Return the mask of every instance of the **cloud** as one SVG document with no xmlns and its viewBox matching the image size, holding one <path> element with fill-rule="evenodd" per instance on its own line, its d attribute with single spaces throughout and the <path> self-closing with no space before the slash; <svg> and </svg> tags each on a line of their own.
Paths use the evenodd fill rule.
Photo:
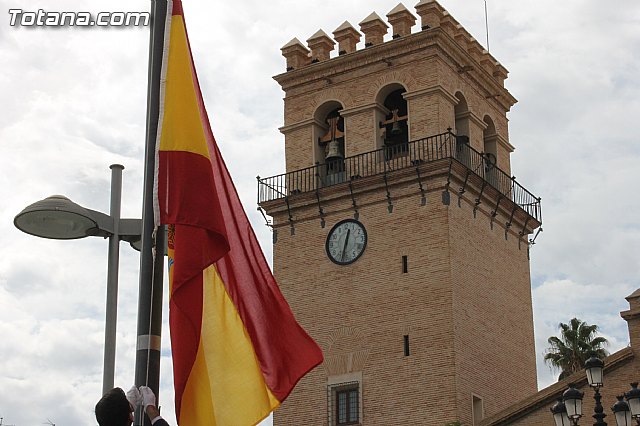
<svg viewBox="0 0 640 426">
<path fill-rule="evenodd" d="M 595 284 L 575 282 L 567 279 L 545 281 L 534 289 L 532 293 L 534 312 L 537 364 L 540 389 L 557 381 L 558 371 L 552 371 L 549 366 L 544 363 L 543 358 L 548 346 L 547 339 L 552 336 L 560 336 L 558 323 L 568 323 L 572 317 L 578 318 L 590 324 L 598 324 L 600 334 L 609 340 L 607 350 L 612 353 L 627 346 L 629 342 L 627 323 L 620 317 L 619 312 L 630 309 L 624 298 L 630 295 L 638 286 L 622 283 Z"/>
</svg>

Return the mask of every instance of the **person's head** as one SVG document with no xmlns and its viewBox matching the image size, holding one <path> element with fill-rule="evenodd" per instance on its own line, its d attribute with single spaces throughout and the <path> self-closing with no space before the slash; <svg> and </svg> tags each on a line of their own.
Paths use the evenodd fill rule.
<svg viewBox="0 0 640 426">
<path fill-rule="evenodd" d="M 124 392 L 121 388 L 116 387 L 105 393 L 95 406 L 95 413 L 99 426 L 130 426 L 133 421 L 133 412 Z"/>
</svg>

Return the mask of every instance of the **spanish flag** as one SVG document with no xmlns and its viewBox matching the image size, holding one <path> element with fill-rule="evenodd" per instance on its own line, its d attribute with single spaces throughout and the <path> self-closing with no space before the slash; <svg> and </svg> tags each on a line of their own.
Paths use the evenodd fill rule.
<svg viewBox="0 0 640 426">
<path fill-rule="evenodd" d="M 170 326 L 174 375 L 176 412 L 180 426 L 253 425 L 261 421 L 286 398 L 300 379 L 323 360 L 320 348 L 296 322 L 274 279 L 249 222 L 212 134 L 193 62 L 180 0 L 168 3 L 160 97 L 160 117 L 156 144 L 155 209 L 156 223 L 169 225 Z"/>
</svg>

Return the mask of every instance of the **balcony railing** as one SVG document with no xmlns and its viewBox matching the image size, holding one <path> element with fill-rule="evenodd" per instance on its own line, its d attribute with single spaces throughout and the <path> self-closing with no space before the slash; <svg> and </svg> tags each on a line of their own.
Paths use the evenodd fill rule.
<svg viewBox="0 0 640 426">
<path fill-rule="evenodd" d="M 495 165 L 495 157 L 477 151 L 470 146 L 466 137 L 459 137 L 449 132 L 406 143 L 384 148 L 331 162 L 319 164 L 314 166 L 266 178 L 258 178 L 258 204 L 317 190 L 361 178 L 391 173 L 395 171 L 445 159 L 453 159 L 465 166 L 470 172 L 481 178 L 489 185 L 516 204 L 539 222 L 541 222 L 541 211 L 540 200 L 510 176 Z"/>
</svg>

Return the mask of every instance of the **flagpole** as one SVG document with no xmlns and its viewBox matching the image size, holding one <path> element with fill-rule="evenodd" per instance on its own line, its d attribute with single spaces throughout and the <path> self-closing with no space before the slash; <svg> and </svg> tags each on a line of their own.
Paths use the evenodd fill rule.
<svg viewBox="0 0 640 426">
<path fill-rule="evenodd" d="M 164 41 L 164 31 L 167 8 L 167 0 L 151 0 L 151 27 L 149 49 L 148 88 L 147 105 L 145 158 L 142 225 L 142 245 L 140 261 L 140 271 L 135 379 L 135 386 L 149 386 L 159 398 L 160 344 L 162 317 L 163 270 L 165 239 L 163 227 L 156 229 L 153 210 L 153 191 L 155 167 L 155 147 L 158 124 L 160 83 Z M 150 421 L 140 409 L 136 413 L 135 425 L 150 425 Z"/>
</svg>

